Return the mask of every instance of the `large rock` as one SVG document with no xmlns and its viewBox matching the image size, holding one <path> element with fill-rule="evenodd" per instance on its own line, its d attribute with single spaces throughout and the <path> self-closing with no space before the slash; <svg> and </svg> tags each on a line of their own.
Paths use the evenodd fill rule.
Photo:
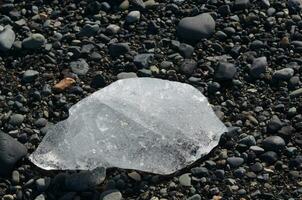
<svg viewBox="0 0 302 200">
<path fill-rule="evenodd" d="M 7 134 L 3 133 L 5 132 L 0 131 L 0 176 L 5 176 L 10 175 L 10 171 L 14 168 L 14 166 L 18 160 L 19 160 L 27 154 L 27 150 L 25 146 Z"/>
<path fill-rule="evenodd" d="M 212 16 L 208 13 L 204 13 L 193 17 L 186 17 L 181 20 L 178 25 L 177 29 L 177 33 L 179 37 L 190 42 L 195 42 L 200 40 L 204 38 L 208 38 L 212 36 L 214 34 L 215 30 L 215 21 Z"/>
<path fill-rule="evenodd" d="M 132 78 L 120 80 L 94 93 L 71 107 L 69 111 L 69 118 L 55 125 L 50 129 L 37 149 L 30 157 L 31 161 L 38 166 L 47 169 L 93 169 L 100 166 L 133 169 L 161 174 L 170 174 L 191 164 L 205 154 L 209 153 L 218 143 L 220 137 L 227 129 L 214 113 L 205 96 L 192 86 L 187 84 L 152 78 Z"/>
<path fill-rule="evenodd" d="M 15 40 L 15 34 L 13 30 L 10 28 L 9 27 L 5 28 L 1 33 L 0 31 L 0 51 L 6 51 L 10 50 Z"/>
<path fill-rule="evenodd" d="M 123 55 L 129 52 L 130 51 L 130 47 L 129 47 L 128 43 L 112 43 L 111 45 L 110 43 L 108 50 L 109 48 L 109 52 L 110 56 L 115 57 L 119 57 L 117 56 Z"/>
</svg>

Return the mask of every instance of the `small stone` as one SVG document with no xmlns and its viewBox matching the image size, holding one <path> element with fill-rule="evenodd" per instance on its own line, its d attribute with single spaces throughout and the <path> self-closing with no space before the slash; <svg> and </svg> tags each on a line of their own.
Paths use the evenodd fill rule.
<svg viewBox="0 0 302 200">
<path fill-rule="evenodd" d="M 201 200 L 202 199 L 200 195 L 198 194 L 196 194 L 188 198 L 186 199 L 188 200 Z"/>
<path fill-rule="evenodd" d="M 290 97 L 293 98 L 302 96 L 302 88 L 295 90 L 294 91 L 290 93 Z"/>
<path fill-rule="evenodd" d="M 184 58 L 188 59 L 192 57 L 194 51 L 194 47 L 188 44 L 182 43 L 181 43 L 179 47 L 179 52 Z"/>
<path fill-rule="evenodd" d="M 27 70 L 23 73 L 22 80 L 24 83 L 28 83 L 32 82 L 36 79 L 39 74 L 39 72 L 35 70 Z"/>
<path fill-rule="evenodd" d="M 122 193 L 121 195 L 120 191 L 116 190 L 110 190 L 103 192 L 100 197 L 100 200 L 121 200 L 122 198 Z"/>
<path fill-rule="evenodd" d="M 191 59 L 185 59 L 181 65 L 180 68 L 180 70 L 184 73 L 188 75 L 191 75 L 194 71 L 197 66 L 197 62 Z"/>
<path fill-rule="evenodd" d="M 108 49 L 109 49 L 110 56 L 115 57 L 119 57 L 117 56 L 123 55 L 129 52 L 130 51 L 130 47 L 129 47 L 128 43 L 114 43 L 110 44 Z"/>
<path fill-rule="evenodd" d="M 260 58 L 255 58 L 253 61 L 250 71 L 251 76 L 253 76 L 255 78 L 260 78 L 261 74 L 265 73 L 266 72 L 267 64 L 268 66 L 267 62 L 267 58 L 265 57 L 258 57 Z"/>
<path fill-rule="evenodd" d="M 123 10 L 127 10 L 129 7 L 129 1 L 128 0 L 124 0 L 119 6 L 119 9 Z"/>
<path fill-rule="evenodd" d="M 12 172 L 12 180 L 13 184 L 19 184 L 20 182 L 20 175 L 19 171 L 15 170 Z"/>
<path fill-rule="evenodd" d="M 294 74 L 294 70 L 291 68 L 286 68 L 279 70 L 275 71 L 273 75 L 273 79 L 277 80 L 281 81 L 279 80 L 284 81 L 282 80 L 288 81 Z"/>
<path fill-rule="evenodd" d="M 214 34 L 215 30 L 215 21 L 212 16 L 208 13 L 204 13 L 193 17 L 186 17 L 182 19 L 179 23 L 177 27 L 177 33 L 179 37 L 190 42 L 195 42 L 200 40 L 204 38 L 208 38 L 212 36 Z"/>
<path fill-rule="evenodd" d="M 282 128 L 282 124 L 283 125 L 281 121 L 278 117 L 278 116 L 275 115 L 273 116 L 272 117 L 268 123 L 267 127 L 267 131 L 270 133 L 274 134 L 275 133 Z"/>
<path fill-rule="evenodd" d="M 34 200 L 45 200 L 45 198 L 44 194 L 41 194 L 37 196 Z"/>
<path fill-rule="evenodd" d="M 262 148 L 258 146 L 250 146 L 252 147 L 248 148 L 256 154 L 260 154 L 264 153 L 265 150 Z"/>
<path fill-rule="evenodd" d="M 245 176 L 246 170 L 243 168 L 241 167 L 235 170 L 234 169 L 234 173 L 233 171 L 235 177 L 239 178 L 243 178 Z"/>
<path fill-rule="evenodd" d="M 81 58 L 82 59 L 80 59 L 76 61 L 74 61 L 70 63 L 70 67 L 72 71 L 73 72 L 78 75 L 86 75 L 86 73 L 87 73 L 89 69 L 89 65 L 88 64 L 85 60 Z"/>
<path fill-rule="evenodd" d="M 72 174 L 66 177 L 65 182 L 65 187 L 67 190 L 74 191 L 80 191 L 78 192 L 90 190 L 94 188 L 98 185 L 99 185 L 105 180 L 106 176 L 106 172 L 105 168 L 97 168 L 91 171 L 80 171 L 82 172 Z"/>
<path fill-rule="evenodd" d="M 302 9 L 302 0 L 288 0 L 288 6 L 289 10 L 295 13 L 299 13 Z"/>
<path fill-rule="evenodd" d="M 6 27 L 5 29 L 0 32 L 0 51 L 6 51 L 10 50 L 13 45 L 13 44 L 15 40 L 15 34 L 13 30 L 9 27 Z"/>
<path fill-rule="evenodd" d="M 117 79 L 120 79 L 118 80 L 122 79 L 133 78 L 137 78 L 138 77 L 136 73 L 132 72 L 122 72 L 118 74 L 117 75 Z"/>
<path fill-rule="evenodd" d="M 18 114 L 14 114 L 10 116 L 9 123 L 10 124 L 14 126 L 20 126 L 23 122 L 25 117 L 23 116 L 25 115 Z"/>
<path fill-rule="evenodd" d="M 284 139 L 278 136 L 271 136 L 266 138 L 265 138 L 262 143 L 263 148 L 266 150 L 278 151 L 284 149 L 285 145 L 286 145 Z"/>
<path fill-rule="evenodd" d="M 193 176 L 198 177 L 205 177 L 209 176 L 209 172 L 207 168 L 203 167 L 194 167 L 196 168 L 192 168 L 191 171 Z"/>
<path fill-rule="evenodd" d="M 49 178 L 41 178 L 37 179 L 35 183 L 36 183 L 36 187 L 38 192 L 42 192 L 46 191 L 49 186 L 51 182 L 51 179 Z"/>
<path fill-rule="evenodd" d="M 237 70 L 234 64 L 230 63 L 222 62 L 220 62 L 216 70 L 215 71 L 214 77 L 218 80 L 223 81 L 228 81 L 232 80 L 235 75 L 237 71 Z"/>
<path fill-rule="evenodd" d="M 131 4 L 136 7 L 141 9 L 145 9 L 145 5 L 143 0 L 130 0 Z"/>
<path fill-rule="evenodd" d="M 263 169 L 263 167 L 261 163 L 260 162 L 256 162 L 256 163 L 250 166 L 250 169 L 254 172 L 261 172 Z"/>
<path fill-rule="evenodd" d="M 1 165 L 0 171 L 0 175 L 3 176 L 10 176 L 10 172 L 13 168 L 16 162 L 26 155 L 27 153 L 27 148 L 16 140 L 7 134 L 3 133 L 5 132 L 0 131 L 0 167 Z"/>
<path fill-rule="evenodd" d="M 179 177 L 179 182 L 182 186 L 186 186 L 187 187 L 191 186 L 191 179 L 190 174 L 186 173 L 188 174 L 184 174 Z"/>
<path fill-rule="evenodd" d="M 107 26 L 106 31 L 110 33 L 115 34 L 119 32 L 121 28 L 120 27 L 120 26 L 113 24 L 111 24 Z"/>
<path fill-rule="evenodd" d="M 22 47 L 26 49 L 38 49 L 42 47 L 46 42 L 46 39 L 45 38 L 42 34 L 36 33 L 34 34 L 33 34 L 27 38 L 22 41 Z"/>
<path fill-rule="evenodd" d="M 244 159 L 240 157 L 230 157 L 227 159 L 227 163 L 233 168 L 234 168 L 238 167 L 244 163 Z"/>
<path fill-rule="evenodd" d="M 278 156 L 276 152 L 272 151 L 268 151 L 264 153 L 260 156 L 260 158 L 261 160 L 269 164 L 272 164 L 278 160 Z"/>
<path fill-rule="evenodd" d="M 137 22 L 140 20 L 140 11 L 133 11 L 129 12 L 126 18 L 126 22 L 130 24 Z"/>
<path fill-rule="evenodd" d="M 154 54 L 149 53 L 145 53 L 143 54 L 139 54 L 135 56 L 133 61 L 136 66 L 140 69 L 149 67 L 151 62 L 152 62 L 154 58 Z"/>
<path fill-rule="evenodd" d="M 2 200 L 14 200 L 15 199 L 13 195 L 7 194 L 8 195 L 4 195 L 2 198 Z"/>
<path fill-rule="evenodd" d="M 100 28 L 99 29 L 99 25 L 95 24 L 85 24 L 84 26 L 78 34 L 79 37 L 90 37 L 95 36 L 98 32 Z"/>
<path fill-rule="evenodd" d="M 251 146 L 256 145 L 256 141 L 254 137 L 255 136 L 250 135 L 248 136 L 247 136 L 243 138 L 238 142 L 241 144 L 243 144 L 247 146 Z"/>
<path fill-rule="evenodd" d="M 53 86 L 54 89 L 58 91 L 63 91 L 71 87 L 76 81 L 74 79 L 67 77 L 63 79 L 58 83 Z"/>
<path fill-rule="evenodd" d="M 138 173 L 134 171 L 135 172 L 128 173 L 128 176 L 134 180 L 138 182 L 141 181 L 141 175 Z"/>
<path fill-rule="evenodd" d="M 104 87 L 108 84 L 107 83 L 103 74 L 101 73 L 103 72 L 97 72 L 95 76 L 93 78 L 90 85 L 91 87 L 96 89 Z"/>
<path fill-rule="evenodd" d="M 237 10 L 241 10 L 249 8 L 251 5 L 250 1 L 248 0 L 235 0 L 234 4 L 234 8 Z"/>
</svg>

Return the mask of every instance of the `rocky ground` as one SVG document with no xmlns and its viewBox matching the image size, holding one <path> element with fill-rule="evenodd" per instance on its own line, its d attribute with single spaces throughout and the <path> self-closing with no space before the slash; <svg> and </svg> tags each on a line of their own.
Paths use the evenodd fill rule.
<svg viewBox="0 0 302 200">
<path fill-rule="evenodd" d="M 45 200 L 94 199 L 98 200 L 143 199 L 161 200 L 168 199 L 188 199 L 192 200 L 207 199 L 302 199 L 302 157 L 301 153 L 302 141 L 302 85 L 300 79 L 302 72 L 302 35 L 301 0 L 149 0 L 145 2 L 138 0 L 111 1 L 49 0 L 1 0 L 0 5 L 0 123 L 1 131 L 0 144 L 0 196 L 4 200 L 25 199 Z M 176 174 L 166 177 L 127 170 L 109 169 L 103 183 L 104 171 L 88 172 L 69 172 L 47 171 L 39 169 L 29 162 L 27 158 L 35 149 L 45 135 L 48 124 L 58 122 L 68 117 L 68 108 L 96 90 L 105 86 L 118 79 L 136 77 L 155 77 L 189 83 L 205 94 L 213 105 L 215 112 L 231 130 L 221 138 L 220 145 L 206 157 L 194 165 Z"/>
</svg>

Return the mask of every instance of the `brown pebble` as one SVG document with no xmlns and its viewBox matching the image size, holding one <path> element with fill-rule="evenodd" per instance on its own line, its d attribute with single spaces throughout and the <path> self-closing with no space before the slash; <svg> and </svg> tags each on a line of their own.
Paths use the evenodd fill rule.
<svg viewBox="0 0 302 200">
<path fill-rule="evenodd" d="M 72 86 L 76 81 L 74 79 L 70 78 L 67 77 L 67 78 L 62 79 L 59 83 L 55 84 L 53 88 L 59 91 L 63 91 L 68 88 Z"/>
</svg>

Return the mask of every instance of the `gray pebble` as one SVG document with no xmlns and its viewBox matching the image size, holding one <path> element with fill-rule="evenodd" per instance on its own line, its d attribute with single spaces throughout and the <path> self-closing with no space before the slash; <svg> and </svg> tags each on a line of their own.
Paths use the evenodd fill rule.
<svg viewBox="0 0 302 200">
<path fill-rule="evenodd" d="M 39 72 L 35 70 L 27 70 L 23 73 L 22 80 L 23 82 L 28 83 L 33 82 L 35 79 L 39 74 Z"/>
<path fill-rule="evenodd" d="M 13 30 L 9 27 L 6 27 L 5 29 L 0 32 L 0 51 L 6 51 L 10 50 L 13 45 L 13 44 L 15 40 L 15 34 Z"/>
<path fill-rule="evenodd" d="M 215 30 L 215 25 L 216 25 L 215 21 L 212 16 L 208 13 L 204 13 L 193 17 L 186 17 L 182 19 L 179 23 L 177 27 L 177 35 L 181 38 L 190 42 L 195 42 L 200 40 L 203 38 L 208 38 L 212 36 L 214 34 Z"/>
<path fill-rule="evenodd" d="M 33 34 L 27 38 L 25 38 L 22 42 L 22 47 L 26 49 L 36 49 L 40 48 L 46 43 L 46 39 L 45 38 L 42 34 L 36 33 L 34 34 Z"/>
<path fill-rule="evenodd" d="M 133 11 L 129 12 L 126 18 L 126 22 L 130 24 L 134 23 L 140 20 L 140 11 Z"/>
<path fill-rule="evenodd" d="M 187 173 L 182 175 L 179 177 L 179 182 L 182 186 L 186 186 L 187 187 L 191 186 L 191 179 L 190 174 Z"/>
<path fill-rule="evenodd" d="M 76 61 L 74 61 L 70 63 L 70 67 L 72 71 L 73 72 L 78 75 L 86 75 L 86 73 L 87 73 L 89 69 L 89 65 L 88 64 L 85 60 L 81 58 L 82 59 L 80 59 Z"/>
<path fill-rule="evenodd" d="M 103 192 L 100 197 L 100 200 L 121 200 L 122 198 L 122 194 L 117 190 L 110 190 Z"/>
</svg>

